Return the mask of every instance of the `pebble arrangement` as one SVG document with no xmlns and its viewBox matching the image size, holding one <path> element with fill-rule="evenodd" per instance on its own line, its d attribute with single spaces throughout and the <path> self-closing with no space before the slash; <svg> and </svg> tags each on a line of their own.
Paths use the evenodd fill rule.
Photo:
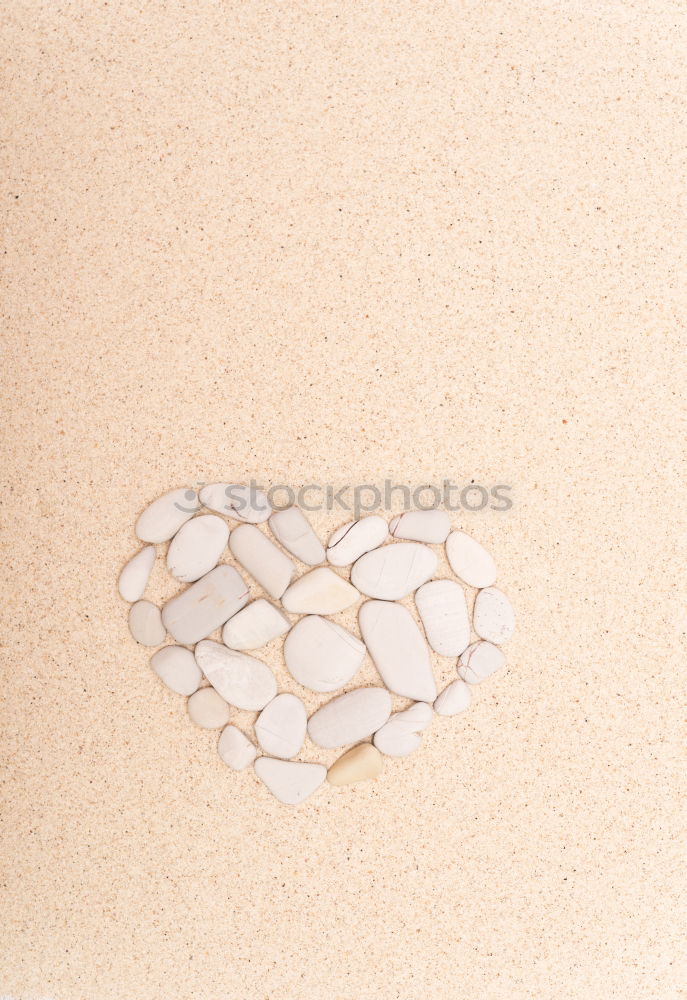
<svg viewBox="0 0 687 1000">
<path fill-rule="evenodd" d="M 281 802 L 296 805 L 310 796 L 326 779 L 336 787 L 374 778 L 382 771 L 384 756 L 403 757 L 417 750 L 434 714 L 453 716 L 469 708 L 472 686 L 482 682 L 506 663 L 500 646 L 514 633 L 514 613 L 508 597 L 496 586 L 496 564 L 481 544 L 460 530 L 452 530 L 445 510 L 409 511 L 390 520 L 374 514 L 346 524 L 334 532 L 325 548 L 299 507 L 273 511 L 265 494 L 232 484 L 213 484 L 199 492 L 179 488 L 157 499 L 137 518 L 136 535 L 146 545 L 126 564 L 119 577 L 119 595 L 130 604 L 129 627 L 134 640 L 147 647 L 159 647 L 150 660 L 154 671 L 169 689 L 186 697 L 189 717 L 199 727 L 221 730 L 218 748 L 221 759 L 235 771 L 250 767 Z M 303 701 L 291 693 L 280 692 L 272 669 L 252 653 L 281 635 L 287 670 L 298 683 L 311 691 L 332 694 L 350 683 L 369 652 L 383 686 L 359 687 L 334 697 L 308 717 Z M 156 546 L 167 543 L 166 568 L 185 588 L 160 608 L 143 597 L 156 559 Z M 297 760 L 307 735 L 319 748 L 350 748 L 330 766 Z M 438 694 L 429 649 L 456 660 L 457 678 Z M 358 616 L 361 639 L 327 617 L 350 607 L 363 597 Z M 231 722 L 232 708 L 258 713 L 254 727 L 255 743 Z M 268 596 L 251 600 L 248 587 L 238 570 L 220 560 L 228 547 L 234 559 Z M 434 579 L 438 561 L 434 546 L 443 546 L 455 579 Z M 477 589 L 471 624 L 477 640 L 471 642 L 471 625 L 464 585 Z M 412 700 L 411 707 L 392 713 L 392 694 Z M 401 599 L 413 596 L 422 630 Z M 272 600 L 298 619 L 294 625 Z M 222 643 L 208 638 L 221 628 Z M 294 558 L 307 567 L 300 577 Z M 259 525 L 266 521 L 274 542 Z M 170 634 L 175 644 L 162 645 Z"/>
</svg>

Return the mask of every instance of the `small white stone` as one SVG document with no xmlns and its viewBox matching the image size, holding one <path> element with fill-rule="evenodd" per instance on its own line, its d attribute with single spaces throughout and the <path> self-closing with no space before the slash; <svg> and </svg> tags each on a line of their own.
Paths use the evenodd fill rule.
<svg viewBox="0 0 687 1000">
<path fill-rule="evenodd" d="M 484 680 L 503 667 L 505 663 L 505 655 L 498 647 L 487 641 L 479 641 L 470 645 L 463 653 L 460 658 L 457 670 L 460 677 L 465 681 L 471 684 L 477 684 Z"/>
<path fill-rule="evenodd" d="M 227 544 L 229 533 L 228 525 L 218 516 L 212 514 L 196 517 L 184 524 L 171 541 L 167 555 L 167 568 L 176 579 L 188 583 L 195 582 L 215 567 Z"/>
<path fill-rule="evenodd" d="M 306 735 L 307 715 L 303 701 L 289 693 L 278 694 L 262 711 L 255 722 L 255 733 L 261 748 L 265 753 L 276 757 L 288 759 L 297 755 L 301 749 Z"/>
<path fill-rule="evenodd" d="M 136 641 L 145 646 L 158 646 L 164 642 L 166 632 L 163 624 L 160 610 L 157 606 L 146 600 L 139 600 L 130 607 L 128 621 L 131 634 Z"/>
<path fill-rule="evenodd" d="M 230 648 L 238 650 L 257 649 L 263 646 L 273 639 L 289 631 L 290 627 L 290 622 L 281 612 L 265 599 L 261 598 L 252 602 L 232 617 L 224 626 L 222 636 L 224 643 Z"/>
<path fill-rule="evenodd" d="M 128 561 L 121 572 L 118 583 L 119 594 L 124 600 L 132 603 L 139 600 L 143 596 L 154 565 L 156 553 L 153 545 L 148 545 L 142 549 Z"/>
<path fill-rule="evenodd" d="M 413 540 L 418 542 L 439 544 L 445 541 L 450 530 L 450 523 L 448 515 L 445 511 L 437 509 L 430 510 L 408 511 L 394 518 L 389 525 L 389 533 L 394 537 L 401 539 Z"/>
<path fill-rule="evenodd" d="M 388 691 L 382 688 L 371 687 L 357 689 L 334 699 L 315 712 L 310 718 L 307 729 L 311 740 L 319 746 L 325 748 L 332 748 L 361 741 L 382 727 L 389 718 L 391 711 L 391 698 Z"/>
<path fill-rule="evenodd" d="M 473 615 L 473 624 L 475 632 L 481 638 L 498 645 L 509 640 L 512 636 L 515 625 L 515 615 L 510 601 L 502 591 L 494 587 L 490 587 L 479 591 L 476 598 Z"/>
<path fill-rule="evenodd" d="M 386 520 L 378 515 L 373 515 L 358 520 L 346 523 L 334 532 L 329 540 L 326 554 L 329 564 L 340 567 L 350 565 L 363 554 L 381 545 L 388 538 L 388 526 Z"/>
<path fill-rule="evenodd" d="M 462 680 L 456 680 L 449 684 L 441 693 L 434 702 L 434 709 L 438 715 L 451 716 L 461 713 L 469 707 L 471 699 L 471 692 L 469 686 Z"/>
<path fill-rule="evenodd" d="M 223 645 L 210 640 L 203 640 L 195 646 L 195 657 L 197 662 L 207 679 L 225 701 L 237 708 L 250 711 L 258 711 L 265 707 L 277 694 L 277 682 L 270 668 L 263 662 L 246 654 L 229 649 Z"/>
<path fill-rule="evenodd" d="M 198 726 L 208 729 L 217 729 L 226 725 L 230 717 L 230 707 L 212 687 L 205 687 L 198 690 L 189 697 L 187 705 L 190 718 Z"/>
<path fill-rule="evenodd" d="M 236 771 L 242 770 L 254 762 L 257 755 L 257 750 L 253 743 L 248 739 L 242 731 L 232 724 L 224 728 L 220 736 L 218 744 L 218 753 L 223 762 Z"/>
<path fill-rule="evenodd" d="M 458 656 L 465 650 L 470 640 L 470 623 L 465 594 L 461 585 L 454 580 L 433 580 L 424 584 L 416 591 L 415 602 L 430 646 L 437 653 L 444 656 Z"/>
<path fill-rule="evenodd" d="M 306 517 L 298 507 L 294 506 L 272 513 L 269 522 L 270 527 L 277 540 L 293 555 L 302 562 L 308 565 L 317 565 L 325 560 L 325 550 Z"/>
<path fill-rule="evenodd" d="M 234 567 L 224 564 L 218 566 L 167 603 L 162 610 L 162 620 L 167 630 L 178 643 L 192 645 L 205 638 L 222 625 L 248 602 L 249 596 L 248 588 Z"/>
<path fill-rule="evenodd" d="M 156 500 L 145 509 L 139 517 L 136 523 L 135 530 L 137 537 L 143 541 L 156 544 L 167 541 L 174 536 L 181 526 L 193 516 L 200 508 L 198 497 L 195 491 L 188 489 L 177 489 L 166 494 Z"/>
<path fill-rule="evenodd" d="M 432 720 L 432 707 L 424 702 L 416 702 L 407 709 L 393 714 L 387 723 L 375 733 L 373 741 L 375 746 L 383 753 L 390 756 L 400 757 L 408 755 L 418 749 L 421 744 L 422 738 L 420 734 L 425 730 Z"/>
<path fill-rule="evenodd" d="M 365 646 L 351 633 L 336 623 L 318 615 L 308 615 L 300 620 L 291 630 L 284 643 L 284 655 L 289 672 L 299 683 L 313 691 L 322 692 L 334 691 L 348 683 L 360 667 L 365 655 Z"/>
<path fill-rule="evenodd" d="M 283 595 L 296 571 L 296 565 L 280 549 L 275 546 L 259 528 L 251 524 L 243 524 L 234 529 L 230 536 L 229 547 L 235 558 L 270 596 L 277 599 Z"/>
<path fill-rule="evenodd" d="M 413 542 L 403 542 L 396 544 L 391 544 L 367 553 L 359 558 L 352 567 L 351 581 L 358 590 L 370 597 L 386 600 L 398 600 L 410 594 L 431 577 L 436 570 L 437 562 L 437 555 L 425 545 Z"/>
<path fill-rule="evenodd" d="M 363 639 L 382 679 L 389 690 L 401 696 L 410 698 L 416 701 L 433 702 L 436 696 L 436 688 L 428 648 L 420 630 L 409 612 L 403 605 L 387 601 L 374 600 L 365 602 L 359 610 L 359 623 Z"/>
<path fill-rule="evenodd" d="M 252 487 L 234 484 L 219 483 L 206 486 L 200 491 L 200 501 L 207 508 L 217 513 L 249 523 L 257 524 L 266 521 L 272 513 L 272 508 L 265 493 Z"/>
<path fill-rule="evenodd" d="M 159 649 L 151 658 L 151 666 L 166 686 L 178 694 L 189 696 L 199 688 L 202 680 L 202 673 L 196 662 L 194 655 L 190 650 L 180 646 L 170 645 Z"/>
<path fill-rule="evenodd" d="M 294 582 L 283 595 L 282 604 L 288 612 L 298 614 L 308 614 L 331 615 L 343 610 L 355 603 L 360 595 L 354 587 L 328 567 L 322 567 L 311 571 Z"/>
<path fill-rule="evenodd" d="M 327 773 L 327 768 L 319 764 L 282 760 L 269 757 L 260 757 L 255 761 L 254 768 L 257 775 L 276 798 L 284 804 L 297 805 L 312 795 L 323 782 Z"/>
<path fill-rule="evenodd" d="M 459 531 L 453 531 L 447 538 L 445 547 L 448 560 L 452 570 L 460 579 L 470 586 L 480 588 L 489 587 L 495 582 L 497 573 L 495 562 L 491 556 L 481 544 L 466 533 Z"/>
</svg>

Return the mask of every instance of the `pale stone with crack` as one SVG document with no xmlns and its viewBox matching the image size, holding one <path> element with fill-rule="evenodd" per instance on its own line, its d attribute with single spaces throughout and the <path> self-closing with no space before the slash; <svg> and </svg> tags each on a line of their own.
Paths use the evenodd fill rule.
<svg viewBox="0 0 687 1000">
<path fill-rule="evenodd" d="M 147 545 L 129 560 L 120 573 L 118 584 L 120 596 L 125 600 L 132 603 L 142 598 L 149 580 L 155 561 L 156 553 L 154 545 Z"/>
<path fill-rule="evenodd" d="M 205 639 L 196 645 L 194 653 L 196 660 L 204 675 L 225 701 L 237 708 L 250 711 L 258 711 L 265 707 L 277 694 L 277 682 L 270 668 L 260 660 L 244 653 L 229 649 L 221 644 Z"/>
<path fill-rule="evenodd" d="M 243 567 L 272 598 L 279 599 L 284 594 L 296 571 L 295 563 L 280 550 L 257 526 L 250 524 L 243 524 L 234 529 L 230 536 L 229 545 L 230 551 Z"/>
<path fill-rule="evenodd" d="M 392 519 L 389 526 L 389 532 L 393 537 L 425 543 L 438 544 L 444 543 L 450 531 L 450 523 L 448 515 L 445 511 L 437 509 L 408 511 Z"/>
<path fill-rule="evenodd" d="M 469 686 L 462 680 L 456 680 L 449 684 L 439 695 L 434 703 L 434 709 L 437 714 L 445 716 L 453 716 L 464 711 L 469 707 L 471 700 L 471 692 Z"/>
<path fill-rule="evenodd" d="M 374 734 L 373 743 L 381 752 L 389 756 L 400 757 L 405 756 L 417 750 L 421 744 L 422 740 L 421 734 L 429 725 L 433 716 L 432 707 L 424 702 L 416 702 L 407 709 L 393 714 L 387 723 Z"/>
<path fill-rule="evenodd" d="M 473 614 L 473 627 L 479 637 L 492 643 L 498 645 L 510 639 L 514 631 L 515 619 L 514 611 L 508 598 L 502 591 L 495 587 L 489 587 L 479 591 L 476 598 Z"/>
<path fill-rule="evenodd" d="M 128 621 L 131 634 L 136 641 L 145 646 L 158 646 L 164 642 L 166 632 L 163 624 L 160 609 L 148 600 L 140 600 L 130 606 Z"/>
<path fill-rule="evenodd" d="M 315 792 L 325 779 L 327 771 L 324 765 L 313 763 L 290 761 L 264 756 L 255 760 L 254 769 L 260 779 L 278 800 L 285 804 L 294 805 L 300 804 Z"/>
<path fill-rule="evenodd" d="M 217 483 L 203 487 L 200 492 L 200 502 L 208 509 L 231 518 L 254 524 L 261 523 L 267 520 L 272 513 L 272 509 L 267 495 L 263 492 L 254 488 L 236 484 Z"/>
<path fill-rule="evenodd" d="M 385 724 L 391 713 L 391 697 L 386 689 L 374 687 L 357 689 L 333 699 L 315 712 L 308 721 L 308 734 L 314 743 L 324 748 L 332 748 L 358 742 L 370 736 Z"/>
<path fill-rule="evenodd" d="M 178 643 L 192 645 L 205 638 L 222 625 L 248 602 L 249 596 L 248 588 L 235 567 L 224 564 L 218 566 L 167 603 L 162 610 L 162 620 L 167 630 Z"/>
<path fill-rule="evenodd" d="M 273 513 L 269 520 L 270 528 L 278 541 L 294 556 L 302 562 L 308 565 L 317 565 L 325 561 L 325 551 L 323 546 L 306 517 L 298 507 L 293 506 Z"/>
<path fill-rule="evenodd" d="M 351 580 L 354 586 L 366 596 L 391 601 L 400 599 L 410 594 L 432 577 L 437 565 L 437 557 L 434 551 L 422 544 L 414 542 L 403 542 L 395 544 L 387 545 L 367 553 L 359 558 L 352 567 Z"/>
<path fill-rule="evenodd" d="M 465 681 L 471 684 L 478 684 L 503 667 L 506 658 L 502 650 L 488 641 L 479 641 L 472 644 L 461 654 L 457 668 L 458 675 Z"/>
<path fill-rule="evenodd" d="M 452 531 L 446 540 L 445 546 L 447 558 L 453 572 L 458 577 L 470 586 L 478 588 L 490 587 L 495 581 L 497 574 L 496 565 L 492 557 L 478 541 L 465 533 L 460 531 Z"/>
<path fill-rule="evenodd" d="M 234 770 L 239 771 L 244 769 L 254 762 L 257 755 L 257 748 L 245 735 L 240 729 L 233 725 L 228 725 L 223 730 L 218 741 L 218 753 L 223 762 Z"/>
<path fill-rule="evenodd" d="M 305 707 L 300 699 L 289 693 L 281 693 L 266 705 L 255 722 L 255 733 L 261 748 L 266 754 L 276 757 L 288 759 L 296 756 L 301 749 L 306 735 L 307 715 Z"/>
<path fill-rule="evenodd" d="M 369 743 L 363 743 L 347 751 L 332 764 L 327 773 L 327 781 L 334 786 L 341 786 L 377 778 L 383 768 L 383 759 L 379 750 Z"/>
<path fill-rule="evenodd" d="M 364 602 L 359 611 L 359 622 L 363 640 L 386 687 L 395 694 L 417 701 L 433 702 L 436 696 L 436 687 L 428 648 L 423 636 L 409 611 L 401 604 L 379 600 Z"/>
<path fill-rule="evenodd" d="M 465 592 L 460 584 L 452 580 L 432 580 L 419 587 L 415 594 L 415 603 L 430 646 L 439 655 L 452 657 L 460 655 L 470 643 L 470 624 Z"/>
<path fill-rule="evenodd" d="M 153 669 L 167 687 L 178 694 L 189 696 L 199 688 L 202 680 L 202 673 L 191 650 L 181 646 L 169 645 L 158 650 L 151 658 L 151 665 Z"/>
<path fill-rule="evenodd" d="M 182 526 L 171 541 L 167 555 L 167 568 L 174 577 L 183 582 L 191 583 L 201 578 L 216 566 L 229 538 L 229 528 L 225 521 L 216 515 L 211 514 L 195 517 Z"/>
<path fill-rule="evenodd" d="M 284 644 L 284 655 L 287 667 L 294 679 L 311 690 L 319 692 L 330 692 L 342 687 L 351 680 L 359 668 L 365 656 L 365 646 L 354 635 L 338 624 L 318 615 L 308 615 L 300 620 L 289 633 Z"/>
<path fill-rule="evenodd" d="M 188 489 L 177 489 L 166 494 L 156 500 L 145 509 L 139 517 L 136 523 L 135 530 L 137 537 L 143 541 L 155 544 L 165 542 L 172 538 L 181 527 L 187 521 L 200 509 L 199 499 L 195 491 Z"/>
<path fill-rule="evenodd" d="M 192 721 L 201 728 L 212 729 L 217 729 L 226 725 L 230 717 L 230 707 L 212 687 L 204 687 L 192 694 L 188 700 L 187 706 L 189 715 Z"/>
<path fill-rule="evenodd" d="M 294 582 L 282 596 L 282 604 L 289 613 L 329 615 L 344 610 L 356 602 L 360 594 L 351 584 L 327 567 L 320 567 L 306 574 Z"/>
<path fill-rule="evenodd" d="M 329 540 L 326 555 L 330 564 L 339 567 L 350 565 L 367 552 L 378 547 L 387 539 L 389 532 L 388 524 L 384 518 L 378 515 L 372 515 L 355 521 L 349 522 L 343 525 L 333 533 Z"/>
<path fill-rule="evenodd" d="M 235 650 L 257 649 L 290 630 L 290 622 L 277 608 L 263 597 L 252 602 L 236 614 L 224 625 L 222 636 L 225 645 Z"/>
</svg>

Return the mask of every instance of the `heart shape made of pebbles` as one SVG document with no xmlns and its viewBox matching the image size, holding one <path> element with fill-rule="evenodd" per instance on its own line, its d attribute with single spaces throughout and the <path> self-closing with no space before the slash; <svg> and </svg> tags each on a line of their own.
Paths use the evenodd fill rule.
<svg viewBox="0 0 687 1000">
<path fill-rule="evenodd" d="M 136 536 L 146 544 L 126 565 L 119 576 L 119 595 L 130 603 L 129 626 L 133 638 L 143 646 L 158 647 L 150 662 L 169 689 L 187 697 L 188 715 L 200 727 L 221 730 L 218 747 L 221 759 L 235 771 L 250 767 L 281 802 L 298 805 L 326 780 L 337 786 L 377 777 L 385 756 L 400 757 L 416 751 L 434 714 L 454 716 L 470 706 L 471 689 L 506 663 L 500 646 L 512 636 L 515 616 L 507 596 L 496 586 L 496 565 L 484 546 L 461 530 L 452 530 L 447 512 L 437 509 L 408 511 L 388 521 L 376 514 L 343 524 L 331 535 L 326 549 L 298 506 L 273 510 L 266 494 L 251 487 L 221 483 L 196 491 L 182 488 L 168 492 L 145 509 L 136 522 Z M 303 700 L 290 692 L 279 692 L 274 671 L 254 653 L 283 635 L 283 659 L 292 678 L 306 690 L 335 696 L 308 715 Z M 174 579 L 187 586 L 160 607 L 144 598 L 159 546 L 167 543 L 166 566 Z M 349 747 L 331 766 L 298 760 L 307 734 L 313 744 L 326 749 Z M 456 660 L 457 677 L 438 694 L 429 651 Z M 339 692 L 351 683 L 368 652 L 382 683 Z M 359 636 L 331 619 L 363 599 L 358 612 Z M 233 710 L 255 712 L 254 741 L 230 721 Z M 454 579 L 434 578 L 438 567 L 437 546 L 443 546 Z M 221 560 L 227 551 L 260 591 L 253 595 L 237 567 Z M 471 621 L 464 586 L 477 590 Z M 392 695 L 411 701 L 409 707 L 393 712 Z M 402 602 L 412 597 L 420 624 Z"/>
</svg>

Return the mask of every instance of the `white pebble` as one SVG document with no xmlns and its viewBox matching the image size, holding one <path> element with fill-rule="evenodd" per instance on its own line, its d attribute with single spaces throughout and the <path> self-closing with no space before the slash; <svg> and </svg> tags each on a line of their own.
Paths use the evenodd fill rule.
<svg viewBox="0 0 687 1000">
<path fill-rule="evenodd" d="M 137 537 L 143 541 L 156 544 L 167 541 L 174 536 L 181 526 L 193 516 L 200 508 L 198 497 L 195 491 L 188 489 L 177 489 L 166 494 L 156 500 L 145 509 L 139 517 L 136 523 L 135 530 Z"/>
<path fill-rule="evenodd" d="M 259 528 L 251 524 L 244 524 L 234 529 L 230 537 L 229 548 L 236 559 L 244 568 L 271 597 L 278 599 L 283 595 L 296 571 L 296 565 L 280 549 L 275 546 Z"/>
<path fill-rule="evenodd" d="M 146 600 L 139 600 L 130 607 L 128 621 L 131 634 L 136 641 L 145 646 L 158 646 L 164 642 L 166 632 L 163 624 L 160 610 L 157 606 Z"/>
<path fill-rule="evenodd" d="M 497 645 L 509 640 L 512 636 L 515 625 L 515 615 L 510 601 L 502 591 L 494 587 L 490 587 L 479 591 L 476 598 L 473 615 L 473 627 L 479 637 Z"/>
<path fill-rule="evenodd" d="M 284 655 L 290 674 L 302 685 L 316 692 L 328 692 L 336 690 L 350 681 L 359 668 L 365 656 L 365 646 L 351 633 L 336 623 L 318 615 L 308 615 L 300 620 L 289 633 L 284 644 Z"/>
<path fill-rule="evenodd" d="M 261 598 L 252 602 L 232 617 L 224 626 L 222 636 L 224 643 L 229 647 L 236 650 L 257 649 L 263 646 L 273 639 L 287 632 L 290 628 L 290 622 L 281 612 L 265 599 Z"/>
<path fill-rule="evenodd" d="M 166 686 L 178 694 L 189 696 L 199 688 L 202 680 L 202 673 L 196 662 L 194 655 L 190 650 L 180 646 L 170 645 L 159 649 L 151 658 L 151 666 Z"/>
<path fill-rule="evenodd" d="M 394 537 L 401 539 L 413 540 L 418 542 L 439 544 L 445 541 L 450 530 L 450 521 L 446 512 L 438 509 L 405 512 L 399 516 L 393 518 L 389 526 L 389 533 Z"/>
<path fill-rule="evenodd" d="M 223 645 L 210 640 L 202 640 L 195 648 L 196 661 L 210 683 L 228 703 L 240 709 L 251 711 L 259 711 L 277 695 L 277 682 L 270 668 L 263 662 L 246 654 L 229 649 Z"/>
<path fill-rule="evenodd" d="M 387 688 L 396 694 L 418 701 L 433 702 L 436 696 L 436 688 L 428 648 L 420 630 L 409 612 L 403 605 L 386 601 L 375 600 L 365 602 L 360 609 L 359 622 L 362 636 L 378 671 Z"/>
<path fill-rule="evenodd" d="M 454 580 L 432 580 L 422 585 L 415 593 L 415 603 L 431 648 L 441 656 L 458 656 L 465 650 L 470 640 L 470 624 L 465 594 L 461 585 Z"/>
<path fill-rule="evenodd" d="M 315 712 L 308 722 L 308 733 L 312 741 L 321 747 L 332 748 L 358 742 L 380 729 L 387 721 L 391 713 L 391 697 L 386 689 L 374 687 L 357 689 L 334 699 Z"/>
<path fill-rule="evenodd" d="M 447 538 L 445 547 L 448 560 L 452 570 L 460 579 L 470 586 L 480 588 L 489 587 L 495 582 L 497 573 L 495 562 L 491 556 L 481 544 L 466 533 L 459 531 L 453 531 Z"/>
<path fill-rule="evenodd" d="M 143 595 L 149 580 L 155 561 L 156 553 L 153 545 L 148 545 L 142 549 L 127 562 L 120 574 L 118 584 L 119 593 L 125 601 L 132 602 L 138 601 Z"/>
<path fill-rule="evenodd" d="M 189 697 L 187 705 L 190 718 L 198 726 L 208 729 L 217 729 L 226 725 L 230 717 L 230 707 L 212 687 L 206 687 L 198 690 Z"/>
<path fill-rule="evenodd" d="M 418 749 L 421 744 L 422 738 L 420 734 L 425 730 L 432 720 L 432 707 L 424 702 L 416 702 L 407 709 L 393 714 L 387 723 L 375 733 L 373 743 L 381 752 L 389 756 L 400 757 L 408 755 Z"/>
<path fill-rule="evenodd" d="M 350 565 L 363 554 L 381 545 L 388 538 L 388 526 L 386 520 L 378 515 L 372 515 L 343 525 L 333 533 L 329 540 L 326 555 L 330 564 L 339 567 Z"/>
<path fill-rule="evenodd" d="M 326 566 L 311 571 L 294 582 L 283 595 L 282 604 L 289 613 L 330 615 L 345 609 L 357 601 L 360 595 L 356 589 L 344 579 Z"/>
<path fill-rule="evenodd" d="M 254 762 L 257 755 L 257 750 L 255 746 L 240 729 L 233 725 L 229 725 L 224 728 L 220 736 L 218 744 L 218 753 L 223 762 L 236 771 L 242 770 Z"/>
<path fill-rule="evenodd" d="M 265 493 L 254 488 L 236 484 L 219 483 L 206 486 L 200 491 L 200 502 L 207 508 L 217 513 L 246 522 L 256 524 L 266 521 L 272 513 L 272 508 Z"/>
<path fill-rule="evenodd" d="M 234 567 L 224 564 L 215 568 L 165 605 L 162 612 L 162 620 L 167 630 L 178 643 L 192 645 L 205 638 L 222 625 L 248 602 L 249 596 L 248 588 Z"/>
<path fill-rule="evenodd" d="M 437 714 L 445 716 L 453 716 L 464 711 L 469 707 L 471 699 L 471 692 L 469 686 L 462 680 L 456 680 L 449 684 L 441 693 L 434 702 L 434 709 Z"/>
<path fill-rule="evenodd" d="M 498 647 L 487 641 L 479 641 L 470 645 L 463 653 L 460 658 L 457 670 L 460 677 L 465 681 L 471 684 L 477 684 L 484 680 L 503 667 L 505 663 L 505 655 Z"/>
<path fill-rule="evenodd" d="M 269 521 L 270 528 L 277 539 L 289 552 L 302 562 L 308 565 L 316 565 L 323 562 L 325 558 L 325 550 L 306 517 L 298 507 L 293 506 L 271 514 Z"/>
<path fill-rule="evenodd" d="M 431 549 L 422 544 L 411 542 L 395 543 L 367 553 L 359 558 L 352 567 L 351 581 L 358 590 L 370 597 L 386 600 L 397 600 L 410 594 L 434 574 L 437 564 L 437 556 Z"/>
<path fill-rule="evenodd" d="M 288 759 L 297 755 L 301 749 L 306 735 L 307 717 L 305 707 L 300 699 L 289 693 L 278 694 L 262 711 L 255 722 L 255 733 L 261 748 L 265 753 L 276 757 Z"/>
<path fill-rule="evenodd" d="M 327 768 L 320 764 L 281 760 L 265 756 L 257 758 L 253 767 L 257 775 L 277 799 L 283 803 L 296 806 L 312 795 L 323 782 L 327 773 Z"/>
<path fill-rule="evenodd" d="M 229 536 L 229 526 L 218 516 L 213 514 L 196 517 L 184 524 L 171 541 L 167 555 L 167 567 L 171 574 L 180 581 L 190 583 L 199 579 L 215 567 L 226 546 Z"/>
</svg>

